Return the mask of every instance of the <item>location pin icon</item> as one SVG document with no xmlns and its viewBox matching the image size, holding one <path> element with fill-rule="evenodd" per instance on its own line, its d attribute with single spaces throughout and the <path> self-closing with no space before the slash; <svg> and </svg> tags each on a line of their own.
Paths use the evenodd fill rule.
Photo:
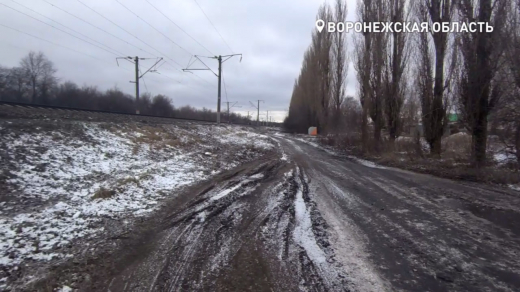
<svg viewBox="0 0 520 292">
<path fill-rule="evenodd" d="M 316 26 L 319 32 L 320 32 L 320 34 L 323 29 L 325 25 L 325 22 L 322 20 L 320 19 L 316 21 Z"/>
</svg>

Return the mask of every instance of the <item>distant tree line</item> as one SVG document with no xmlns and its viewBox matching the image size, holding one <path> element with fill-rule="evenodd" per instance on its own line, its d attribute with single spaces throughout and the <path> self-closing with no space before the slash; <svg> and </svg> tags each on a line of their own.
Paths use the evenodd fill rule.
<svg viewBox="0 0 520 292">
<path fill-rule="evenodd" d="M 520 0 L 420 0 L 416 1 L 396 0 L 360 0 L 357 4 L 357 20 L 363 22 L 402 22 L 429 23 L 431 28 L 433 23 L 454 22 L 464 23 L 485 22 L 494 28 L 492 32 L 480 32 L 434 31 L 413 33 L 373 32 L 351 33 L 352 42 L 345 41 L 347 34 L 338 32 L 332 33 L 313 31 L 311 43 L 304 56 L 300 74 L 295 82 L 290 105 L 289 114 L 284 123 L 288 130 L 296 132 L 306 132 L 309 126 L 316 126 L 321 134 L 357 133 L 363 153 L 380 153 L 383 149 L 392 151 L 396 139 L 411 126 L 420 123 L 432 157 L 441 157 L 441 141 L 449 121 L 449 113 L 456 113 L 460 121 L 472 138 L 471 161 L 474 166 L 479 167 L 485 164 L 489 128 L 499 128 L 509 135 L 504 139 L 515 147 L 520 162 L 520 9 Z M 336 0 L 334 8 L 324 3 L 318 11 L 317 18 L 329 22 L 345 22 L 346 8 L 345 0 Z M 349 61 L 348 55 L 355 69 L 359 89 L 357 98 L 346 97 L 344 87 Z M 346 43 L 353 43 L 353 50 L 347 51 Z"/>
<path fill-rule="evenodd" d="M 81 86 L 69 81 L 60 83 L 55 75 L 57 71 L 51 61 L 41 52 L 31 52 L 22 59 L 18 67 L 8 68 L 0 66 L 0 101 L 6 101 L 47 105 L 125 113 L 135 113 L 136 105 L 135 97 L 124 93 L 117 88 L 109 89 L 104 92 L 100 91 L 94 86 Z M 211 121 L 216 121 L 216 112 L 208 109 L 197 109 L 191 106 L 175 107 L 168 96 L 160 94 L 153 96 L 147 92 L 140 96 L 139 107 L 141 114 L 157 116 L 193 119 Z M 226 113 L 221 113 L 222 122 L 245 124 L 251 123 L 250 119 L 233 113 L 228 117 Z"/>
</svg>

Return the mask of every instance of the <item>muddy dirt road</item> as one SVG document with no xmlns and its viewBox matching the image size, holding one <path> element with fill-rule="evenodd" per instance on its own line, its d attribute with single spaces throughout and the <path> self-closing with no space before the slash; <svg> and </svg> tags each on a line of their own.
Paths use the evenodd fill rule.
<svg viewBox="0 0 520 292">
<path fill-rule="evenodd" d="M 160 232 L 149 237 L 135 257 L 122 257 L 115 270 L 103 277 L 95 277 L 87 290 L 113 291 L 518 291 L 520 287 L 520 194 L 504 189 L 481 185 L 456 182 L 403 171 L 362 164 L 336 156 L 287 136 L 276 136 L 272 137 L 279 143 L 280 153 L 256 161 L 203 186 L 161 218 Z"/>
</svg>

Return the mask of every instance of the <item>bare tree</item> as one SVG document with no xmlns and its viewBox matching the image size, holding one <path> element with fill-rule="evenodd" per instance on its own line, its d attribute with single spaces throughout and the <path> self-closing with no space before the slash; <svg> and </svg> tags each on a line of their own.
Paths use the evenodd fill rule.
<svg viewBox="0 0 520 292">
<path fill-rule="evenodd" d="M 347 96 L 342 104 L 342 117 L 346 123 L 350 127 L 345 128 L 345 133 L 357 133 L 361 127 L 362 119 L 362 109 L 360 101 L 351 96 Z"/>
<path fill-rule="evenodd" d="M 489 33 L 484 31 L 469 32 L 460 34 L 461 51 L 463 66 L 461 72 L 459 84 L 460 92 L 459 101 L 461 110 L 468 129 L 472 135 L 472 151 L 471 155 L 472 161 L 476 167 L 480 167 L 486 162 L 486 154 L 488 129 L 488 116 L 497 104 L 502 94 L 501 82 L 497 79 L 503 60 L 503 54 L 506 48 L 505 42 L 507 38 L 504 34 L 510 5 L 510 0 L 482 0 L 478 1 L 468 0 L 459 0 L 457 6 L 462 21 L 468 23 L 476 21 L 487 23 L 493 27 L 493 31 Z"/>
<path fill-rule="evenodd" d="M 9 80 L 14 97 L 13 99 L 19 101 L 26 99 L 28 94 L 30 90 L 29 86 L 30 82 L 24 69 L 20 67 L 12 68 L 9 76 Z"/>
<path fill-rule="evenodd" d="M 357 77 L 359 85 L 359 97 L 362 108 L 362 123 L 361 127 L 362 145 L 362 150 L 365 155 L 369 150 L 368 115 L 372 100 L 372 92 L 370 86 L 370 78 L 372 71 L 372 62 L 371 58 L 372 42 L 372 32 L 364 32 L 355 39 L 355 61 L 354 65 L 357 73 Z M 374 5 L 372 0 L 359 0 L 357 6 L 358 19 L 362 22 L 369 22 L 374 20 Z"/>
<path fill-rule="evenodd" d="M 309 126 L 317 126 L 319 132 L 326 132 L 329 117 L 331 98 L 331 82 L 333 74 L 333 65 L 331 57 L 332 43 L 332 33 L 314 31 L 312 35 L 312 41 L 310 46 L 305 53 L 300 73 L 296 81 L 294 86 L 289 110 L 289 114 L 284 123 L 289 130 L 301 132 L 305 132 Z M 320 7 L 317 18 L 326 21 L 333 21 L 332 13 L 330 7 L 325 4 Z"/>
<path fill-rule="evenodd" d="M 420 108 L 420 104 L 419 100 L 415 92 L 412 94 L 407 94 L 404 100 L 401 113 L 402 129 L 409 132 L 413 128 L 417 125 L 420 119 L 419 114 Z"/>
<path fill-rule="evenodd" d="M 451 77 L 445 79 L 449 52 L 449 45 L 450 32 L 441 31 L 434 31 L 430 29 L 430 35 L 422 33 L 418 35 L 418 54 L 416 72 L 418 78 L 416 82 L 420 96 L 421 107 L 422 111 L 422 121 L 425 137 L 430 147 L 430 152 L 434 155 L 440 156 L 441 152 L 441 140 L 443 135 L 445 124 L 447 123 L 446 114 L 448 106 L 448 101 L 446 93 Z M 449 22 L 453 19 L 453 15 L 455 7 L 451 0 L 422 0 L 415 5 L 417 21 L 424 22 L 428 22 L 432 29 L 433 23 Z"/>
<path fill-rule="evenodd" d="M 10 85 L 9 79 L 10 79 L 11 70 L 2 66 L 0 66 L 0 100 L 4 100 L 4 96 Z"/>
<path fill-rule="evenodd" d="M 54 68 L 53 63 L 47 59 L 47 57 L 41 52 L 36 53 L 31 51 L 28 55 L 21 60 L 21 66 L 28 78 L 30 82 L 32 91 L 31 94 L 31 102 L 34 103 L 37 101 L 38 92 L 37 90 L 40 85 L 43 91 L 39 93 L 47 94 L 51 84 L 55 82 L 53 75 L 56 71 Z"/>
<path fill-rule="evenodd" d="M 405 72 L 408 60 L 408 44 L 409 34 L 401 33 L 395 31 L 391 33 L 391 38 L 388 43 L 389 47 L 388 60 L 386 64 L 384 77 L 385 81 L 386 91 L 384 102 L 385 106 L 384 110 L 386 118 L 390 141 L 393 143 L 398 135 L 401 127 L 401 111 L 404 99 L 405 86 L 403 76 Z M 388 5 L 390 16 L 390 21 L 394 23 L 407 21 L 409 12 L 408 1 L 404 0 L 388 0 Z"/>
<path fill-rule="evenodd" d="M 341 123 L 341 110 L 345 95 L 345 82 L 348 72 L 348 66 L 346 42 L 346 37 L 344 33 L 336 31 L 337 32 L 333 35 L 332 54 L 333 66 L 331 98 L 332 113 L 333 117 L 332 119 L 333 123 L 332 124 L 337 128 Z M 347 14 L 347 3 L 343 0 L 336 0 L 334 19 L 337 22 L 345 22 Z"/>
<path fill-rule="evenodd" d="M 517 56 L 520 56 L 520 0 L 511 2 L 512 6 L 509 17 L 507 34 L 503 36 L 507 37 L 505 57 L 507 61 L 508 78 L 509 82 L 512 86 L 505 85 L 504 87 L 509 89 L 505 95 L 504 100 L 500 102 L 499 111 L 497 115 L 500 117 L 500 122 L 506 126 L 513 128 L 513 140 L 517 158 L 518 167 L 520 168 L 520 58 Z"/>
<path fill-rule="evenodd" d="M 312 40 L 312 47 L 314 55 L 313 60 L 311 63 L 314 68 L 314 78 L 317 79 L 318 93 L 315 99 L 316 103 L 315 104 L 317 112 L 317 127 L 323 132 L 327 132 L 327 124 L 329 117 L 329 109 L 331 89 L 332 73 L 332 65 L 331 54 L 333 34 L 327 33 L 314 32 Z M 330 8 L 326 3 L 319 8 L 318 17 L 326 22 L 331 21 L 334 19 Z"/>
<path fill-rule="evenodd" d="M 370 52 L 372 54 L 371 59 L 372 70 L 369 81 L 369 89 L 371 92 L 371 100 L 369 110 L 369 114 L 373 124 L 374 129 L 373 134 L 375 151 L 379 153 L 381 140 L 381 131 L 385 124 L 383 108 L 386 93 L 385 90 L 384 70 L 387 65 L 388 34 L 384 33 L 376 33 L 371 36 L 372 48 Z M 373 21 L 383 22 L 388 20 L 388 2 L 380 2 L 375 5 L 372 8 Z"/>
</svg>

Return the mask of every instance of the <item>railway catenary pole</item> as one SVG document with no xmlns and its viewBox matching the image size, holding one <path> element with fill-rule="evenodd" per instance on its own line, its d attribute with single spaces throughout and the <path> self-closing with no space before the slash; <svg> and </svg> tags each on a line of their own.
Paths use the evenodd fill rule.
<svg viewBox="0 0 520 292">
<path fill-rule="evenodd" d="M 135 83 L 135 87 L 136 103 L 135 107 L 136 113 L 138 116 L 140 113 L 139 92 L 139 81 L 146 73 L 151 72 L 156 72 L 158 71 L 154 69 L 157 64 L 163 60 L 163 58 L 160 58 L 146 71 L 143 74 L 139 75 L 139 60 L 156 59 L 158 58 L 140 58 L 137 56 L 133 58 L 129 56 L 127 57 L 119 57 L 115 59 L 119 67 L 119 62 L 118 64 L 117 60 L 122 59 L 123 59 L 135 64 L 135 81 L 130 81 L 130 83 Z"/>
<path fill-rule="evenodd" d="M 217 124 L 220 124 L 220 120 L 221 104 L 221 85 L 222 67 L 222 57 L 219 55 L 217 59 L 218 61 L 218 95 L 217 114 Z"/>
<path fill-rule="evenodd" d="M 199 57 L 205 57 L 203 56 L 199 56 L 195 55 L 194 57 L 202 63 L 207 68 L 199 69 L 194 69 L 186 68 L 182 70 L 184 71 L 205 70 L 209 70 L 213 72 L 214 75 L 218 78 L 218 85 L 217 108 L 217 124 L 220 124 L 221 118 L 220 120 L 221 108 L 221 97 L 222 65 L 223 63 L 234 56 L 238 56 L 239 55 L 241 56 L 240 61 L 242 60 L 242 54 L 234 54 L 230 55 L 226 55 L 222 56 L 222 55 L 211 57 L 207 57 L 205 58 L 216 59 L 218 62 L 218 73 L 216 73 L 203 62 L 201 61 Z M 194 63 L 191 63 L 190 65 L 191 59 L 187 67 Z"/>
<path fill-rule="evenodd" d="M 259 115 L 260 109 L 260 102 L 265 102 L 262 100 L 257 100 L 257 105 L 255 106 L 250 100 L 250 103 L 253 108 L 257 109 L 257 120 L 256 122 L 257 126 L 260 125 Z"/>
<path fill-rule="evenodd" d="M 259 124 L 259 114 L 260 104 L 260 100 L 258 100 L 257 113 L 257 124 Z"/>
<path fill-rule="evenodd" d="M 136 103 L 136 114 L 140 114 L 139 97 L 139 58 L 136 56 L 134 60 L 135 64 L 135 85 Z"/>
<path fill-rule="evenodd" d="M 235 107 L 238 102 L 231 102 L 227 101 L 229 102 L 225 102 L 227 106 L 227 118 L 229 124 L 230 122 L 230 109 L 234 107 Z M 230 107 L 230 103 L 234 103 L 231 105 Z"/>
</svg>

